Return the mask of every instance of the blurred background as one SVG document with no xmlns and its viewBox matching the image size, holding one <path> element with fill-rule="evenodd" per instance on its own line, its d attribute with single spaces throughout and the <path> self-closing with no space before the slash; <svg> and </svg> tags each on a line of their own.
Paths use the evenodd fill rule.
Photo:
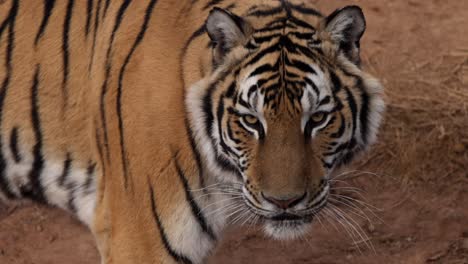
<svg viewBox="0 0 468 264">
<path fill-rule="evenodd" d="M 295 242 L 278 242 L 265 238 L 261 232 L 252 227 L 231 230 L 208 263 L 316 263 L 423 263 L 468 264 L 468 1 L 448 0 L 376 1 L 372 0 L 346 1 L 309 1 L 325 14 L 329 14 L 336 8 L 351 4 L 361 5 L 367 20 L 367 30 L 361 42 L 363 67 L 382 81 L 385 87 L 388 108 L 377 144 L 357 163 L 341 172 L 342 191 L 355 198 L 354 205 L 341 208 L 347 219 L 332 219 L 324 214 L 317 220 L 309 237 Z M 100 263 L 91 234 L 85 227 L 61 211 L 36 205 L 0 207 L 0 263 L 44 264 L 49 263 Z"/>
</svg>

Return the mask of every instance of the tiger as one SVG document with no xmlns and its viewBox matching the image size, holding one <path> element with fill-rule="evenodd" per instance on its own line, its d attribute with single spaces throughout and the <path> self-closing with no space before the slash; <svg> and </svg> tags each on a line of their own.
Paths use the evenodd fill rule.
<svg viewBox="0 0 468 264">
<path fill-rule="evenodd" d="M 282 240 L 296 239 L 308 233 L 315 217 L 326 207 L 333 183 L 330 176 L 338 168 L 342 168 L 375 142 L 385 108 L 383 88 L 378 79 L 362 69 L 360 55 L 360 40 L 366 28 L 366 22 L 360 6 L 346 6 L 325 16 L 307 2 L 291 0 L 203 0 L 181 1 L 159 0 L 111 0 L 61 1 L 6 0 L 0 2 L 0 194 L 4 202 L 26 199 L 64 209 L 74 215 L 92 231 L 103 263 L 205 263 L 223 236 L 223 232 L 228 226 L 255 221 L 270 238 Z"/>
</svg>

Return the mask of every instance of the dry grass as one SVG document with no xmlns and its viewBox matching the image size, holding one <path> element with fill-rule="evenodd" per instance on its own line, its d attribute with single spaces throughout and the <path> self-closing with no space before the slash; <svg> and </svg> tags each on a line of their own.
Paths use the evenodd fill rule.
<svg viewBox="0 0 468 264">
<path fill-rule="evenodd" d="M 431 60 L 419 63 L 411 67 L 411 71 L 403 72 L 398 79 L 393 80 L 390 89 L 386 89 L 387 102 L 388 106 L 384 124 L 381 131 L 379 143 L 375 146 L 372 152 L 359 166 L 380 173 L 384 173 L 402 181 L 405 185 L 420 182 L 439 182 L 449 175 L 456 178 L 452 180 L 468 183 L 468 177 L 468 50 L 461 49 L 440 57 L 435 61 Z M 365 62 L 371 70 L 375 71 L 371 59 L 365 57 Z"/>
</svg>

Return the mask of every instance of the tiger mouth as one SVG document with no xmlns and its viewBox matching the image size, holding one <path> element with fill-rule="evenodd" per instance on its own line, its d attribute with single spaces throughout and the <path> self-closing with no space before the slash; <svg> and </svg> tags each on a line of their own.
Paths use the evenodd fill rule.
<svg viewBox="0 0 468 264">
<path fill-rule="evenodd" d="M 278 212 L 269 211 L 259 207 L 253 203 L 246 197 L 244 195 L 244 201 L 250 211 L 255 214 L 259 216 L 263 219 L 275 222 L 294 222 L 301 221 L 305 223 L 311 222 L 318 213 L 327 205 L 329 193 L 326 193 L 322 198 L 317 201 L 312 205 L 306 209 L 289 211 L 290 210 L 286 210 Z"/>
<path fill-rule="evenodd" d="M 260 209 L 253 205 L 247 200 L 246 202 L 247 206 L 252 213 L 259 216 L 262 220 L 278 223 L 294 223 L 298 224 L 303 223 L 308 223 L 312 222 L 317 211 L 321 209 L 324 205 L 319 208 L 309 209 L 307 213 L 299 214 L 292 212 L 286 212 L 286 211 L 274 214 L 264 214 L 263 210 L 258 210 Z"/>
<path fill-rule="evenodd" d="M 305 217 L 297 215 L 288 213 L 282 213 L 277 215 L 276 215 L 270 218 L 269 219 L 269 220 L 276 221 L 293 221 L 305 219 L 303 218 Z"/>
</svg>

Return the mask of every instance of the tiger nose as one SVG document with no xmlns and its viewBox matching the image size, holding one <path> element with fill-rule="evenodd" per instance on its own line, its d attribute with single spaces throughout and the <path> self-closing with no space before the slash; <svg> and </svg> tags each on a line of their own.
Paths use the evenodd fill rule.
<svg viewBox="0 0 468 264">
<path fill-rule="evenodd" d="M 305 198 L 307 193 L 305 192 L 301 195 L 297 195 L 285 199 L 266 195 L 262 192 L 262 197 L 267 201 L 273 204 L 282 209 L 287 209 L 293 207 L 301 202 Z"/>
</svg>

